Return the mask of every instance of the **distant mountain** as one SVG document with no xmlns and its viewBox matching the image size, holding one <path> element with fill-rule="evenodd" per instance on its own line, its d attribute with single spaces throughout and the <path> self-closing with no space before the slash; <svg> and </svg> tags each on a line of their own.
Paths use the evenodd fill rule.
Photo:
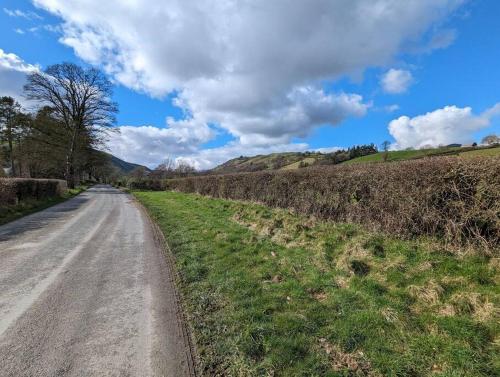
<svg viewBox="0 0 500 377">
<path fill-rule="evenodd" d="M 108 156 L 109 156 L 111 164 L 115 167 L 117 168 L 124 173 L 127 174 L 129 173 L 136 168 L 141 167 L 145 168 L 147 172 L 151 170 L 145 166 L 138 164 L 128 162 L 121 159 L 115 156 L 105 152 L 102 153 L 104 153 Z"/>
</svg>

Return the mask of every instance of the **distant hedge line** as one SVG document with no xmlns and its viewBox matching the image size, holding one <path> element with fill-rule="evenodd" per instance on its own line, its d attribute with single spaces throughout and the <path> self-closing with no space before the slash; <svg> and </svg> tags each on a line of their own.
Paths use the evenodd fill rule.
<svg viewBox="0 0 500 377">
<path fill-rule="evenodd" d="M 143 182 L 143 188 L 159 190 L 167 189 L 216 197 L 259 202 L 270 206 L 294 209 L 298 212 L 336 221 L 361 223 L 373 229 L 404 236 L 428 235 L 441 237 L 447 242 L 480 244 L 495 249 L 500 246 L 500 158 L 461 159 L 452 157 L 441 157 L 394 163 L 385 163 L 311 168 L 288 171 L 273 171 L 219 175 L 198 176 L 172 180 Z"/>
<path fill-rule="evenodd" d="M 14 205 L 27 200 L 37 200 L 60 196 L 67 190 L 67 186 L 66 181 L 53 179 L 36 179 L 14 178 L 0 178 L 0 205 Z"/>
</svg>

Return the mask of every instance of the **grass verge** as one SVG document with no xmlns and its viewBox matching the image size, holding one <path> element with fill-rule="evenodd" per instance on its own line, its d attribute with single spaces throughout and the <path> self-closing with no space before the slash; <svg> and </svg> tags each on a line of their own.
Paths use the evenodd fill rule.
<svg viewBox="0 0 500 377">
<path fill-rule="evenodd" d="M 8 206 L 0 206 L 0 225 L 2 225 L 35 212 L 37 212 L 62 202 L 73 197 L 86 190 L 89 186 L 79 186 L 73 189 L 70 189 L 61 197 L 48 198 L 43 200 L 32 200 L 24 201 L 16 205 Z"/>
<path fill-rule="evenodd" d="M 161 227 L 175 256 L 181 279 L 180 285 L 194 333 L 203 375 L 253 376 L 493 376 L 499 369 L 499 259 L 479 253 L 453 253 L 430 241 L 405 241 L 367 232 L 358 226 L 325 222 L 258 205 L 172 192 L 134 192 Z"/>
</svg>

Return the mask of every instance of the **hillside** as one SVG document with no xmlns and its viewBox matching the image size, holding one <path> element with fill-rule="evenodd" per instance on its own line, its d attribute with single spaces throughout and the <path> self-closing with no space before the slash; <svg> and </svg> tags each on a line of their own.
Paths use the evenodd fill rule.
<svg viewBox="0 0 500 377">
<path fill-rule="evenodd" d="M 113 167 L 115 167 L 125 174 L 129 173 L 133 170 L 138 167 L 142 167 L 149 171 L 150 169 L 142 165 L 137 164 L 128 162 L 121 159 L 115 156 L 105 152 L 102 152 L 110 158 L 110 161 Z"/>
<path fill-rule="evenodd" d="M 285 152 L 283 153 L 275 153 L 267 155 L 259 155 L 251 157 L 246 157 L 242 156 L 228 161 L 220 165 L 213 169 L 214 172 L 222 173 L 245 172 L 279 169 L 291 169 L 299 167 L 300 162 L 311 164 L 317 161 L 322 161 L 326 155 L 318 152 Z"/>
<path fill-rule="evenodd" d="M 357 157 L 340 162 L 334 162 L 332 157 L 342 152 L 327 153 L 313 152 L 285 152 L 283 153 L 275 153 L 267 155 L 259 155 L 251 157 L 246 157 L 242 156 L 228 161 L 214 168 L 211 172 L 220 173 L 224 173 L 247 172 L 269 170 L 289 170 L 314 165 L 329 165 L 339 163 L 347 164 L 358 163 L 384 162 L 384 152 L 371 153 L 363 156 Z M 444 147 L 428 149 L 415 150 L 393 151 L 388 152 L 387 161 L 402 161 L 434 156 L 458 156 L 463 157 L 500 155 L 500 146 L 494 146 L 492 147 Z"/>
</svg>

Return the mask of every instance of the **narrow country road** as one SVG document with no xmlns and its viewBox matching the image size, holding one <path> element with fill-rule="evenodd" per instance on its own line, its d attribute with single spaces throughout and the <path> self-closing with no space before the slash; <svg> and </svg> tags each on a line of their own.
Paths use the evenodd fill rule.
<svg viewBox="0 0 500 377">
<path fill-rule="evenodd" d="M 171 272 L 158 237 L 149 220 L 131 196 L 108 186 L 97 186 L 76 197 L 43 211 L 0 227 L 0 376 L 191 376 L 193 363 L 187 333 L 182 321 Z"/>
</svg>

